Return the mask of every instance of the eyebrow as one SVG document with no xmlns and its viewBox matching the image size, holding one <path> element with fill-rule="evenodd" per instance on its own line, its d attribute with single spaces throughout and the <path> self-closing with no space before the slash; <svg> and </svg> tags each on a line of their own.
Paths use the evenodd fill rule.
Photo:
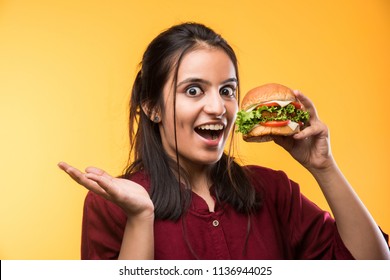
<svg viewBox="0 0 390 280">
<path fill-rule="evenodd" d="M 179 86 L 183 84 L 190 83 L 200 83 L 204 84 L 211 85 L 211 82 L 207 80 L 199 78 L 192 78 L 190 77 L 178 83 L 177 86 Z M 238 83 L 238 82 L 237 78 L 230 78 L 225 80 L 220 84 L 225 84 L 231 82 L 233 82 Z"/>
</svg>

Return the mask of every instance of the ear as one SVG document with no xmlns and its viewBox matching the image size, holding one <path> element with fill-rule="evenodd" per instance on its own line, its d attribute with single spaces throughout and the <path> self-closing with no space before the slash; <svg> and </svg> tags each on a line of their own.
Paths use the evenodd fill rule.
<svg viewBox="0 0 390 280">
<path fill-rule="evenodd" d="M 156 106 L 155 106 L 151 108 L 149 102 L 145 102 L 147 101 L 143 102 L 141 106 L 143 111 L 149 118 L 152 122 L 157 123 L 161 122 L 161 116 L 159 108 Z"/>
</svg>

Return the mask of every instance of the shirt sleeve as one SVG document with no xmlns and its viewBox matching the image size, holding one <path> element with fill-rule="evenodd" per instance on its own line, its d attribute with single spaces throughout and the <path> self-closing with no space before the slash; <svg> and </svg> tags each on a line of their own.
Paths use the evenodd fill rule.
<svg viewBox="0 0 390 280">
<path fill-rule="evenodd" d="M 123 210 L 118 206 L 92 192 L 88 192 L 85 200 L 83 213 L 82 230 L 81 255 L 81 259 L 95 260 L 100 259 L 108 260 L 113 259 L 117 259 L 119 255 L 121 245 L 127 218 Z"/>
<path fill-rule="evenodd" d="M 284 240 L 283 241 L 289 253 L 289 258 L 296 259 L 353 259 L 353 257 L 344 244 L 338 233 L 336 222 L 329 213 L 321 209 L 301 193 L 299 185 L 293 181 L 289 179 L 285 173 L 281 171 L 275 171 L 268 169 L 259 169 L 265 195 L 265 202 L 268 208 L 275 213 L 273 217 L 279 221 L 277 222 Z"/>
</svg>

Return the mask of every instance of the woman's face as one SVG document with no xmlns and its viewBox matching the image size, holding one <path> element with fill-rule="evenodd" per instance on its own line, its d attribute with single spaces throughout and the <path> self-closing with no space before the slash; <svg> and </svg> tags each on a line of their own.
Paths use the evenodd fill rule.
<svg viewBox="0 0 390 280">
<path fill-rule="evenodd" d="M 235 68 L 229 56 L 221 49 L 204 47 L 190 52 L 184 56 L 179 67 L 176 88 L 176 120 L 178 152 L 180 157 L 180 162 L 186 169 L 201 165 L 208 165 L 216 162 L 221 158 L 226 141 L 234 123 L 238 107 L 236 96 L 237 81 Z M 172 72 L 163 90 L 165 111 L 160 124 L 160 132 L 164 149 L 172 158 L 176 159 L 176 150 L 174 136 L 174 119 L 173 96 L 174 92 L 173 83 L 173 74 Z"/>
</svg>

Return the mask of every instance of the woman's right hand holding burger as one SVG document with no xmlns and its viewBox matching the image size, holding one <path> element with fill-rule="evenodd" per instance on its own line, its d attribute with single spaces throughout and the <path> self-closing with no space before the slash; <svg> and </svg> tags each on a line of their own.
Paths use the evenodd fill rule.
<svg viewBox="0 0 390 280">
<path fill-rule="evenodd" d="M 315 108 L 312 102 L 308 98 L 298 91 L 294 91 L 296 96 L 310 114 L 310 120 L 309 125 L 296 134 L 289 136 L 274 136 L 274 141 L 285 149 L 299 162 L 312 173 L 320 187 L 331 209 L 337 224 L 338 231 L 345 245 L 356 259 L 390 259 L 390 254 L 387 245 L 379 229 L 374 220 L 349 183 L 339 168 L 331 152 L 329 133 L 328 127 L 319 119 Z"/>
<path fill-rule="evenodd" d="M 298 90 L 294 90 L 294 93 L 299 101 L 303 104 L 304 108 L 309 112 L 310 118 L 308 125 L 299 132 L 291 136 L 273 136 L 274 142 L 286 149 L 292 156 L 295 159 L 311 172 L 319 171 L 330 167 L 335 164 L 331 151 L 330 142 L 330 137 L 328 128 L 319 118 L 316 110 L 312 101 Z"/>
</svg>

